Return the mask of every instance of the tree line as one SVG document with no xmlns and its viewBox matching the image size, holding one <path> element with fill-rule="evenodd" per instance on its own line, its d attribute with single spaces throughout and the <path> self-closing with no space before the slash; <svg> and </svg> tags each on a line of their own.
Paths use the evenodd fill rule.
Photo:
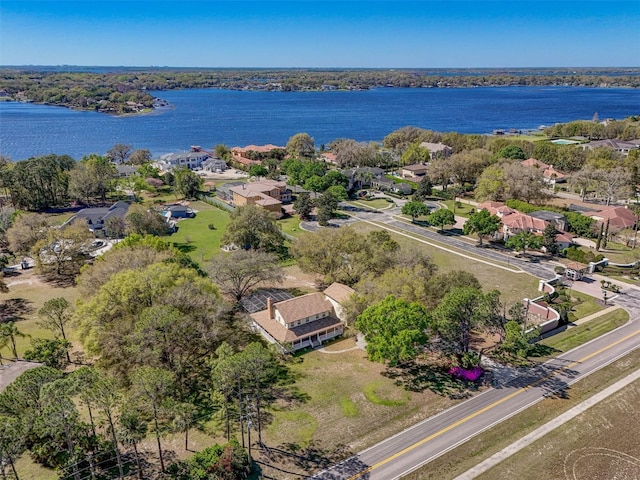
<svg viewBox="0 0 640 480">
<path fill-rule="evenodd" d="M 163 69 L 159 71 L 144 69 L 105 73 L 46 71 L 30 69 L 5 69 L 0 70 L 0 88 L 13 98 L 80 109 L 89 109 L 115 113 L 126 113 L 138 110 L 128 103 L 141 104 L 146 108 L 152 108 L 155 100 L 147 91 L 199 88 L 251 89 L 288 91 L 334 89 L 353 90 L 386 87 L 409 88 L 439 88 L 493 86 L 535 86 L 640 87 L 640 79 L 636 69 L 580 69 L 570 72 L 563 70 L 475 70 L 471 72 L 463 70 L 443 71 L 422 69 L 371 70 L 282 69 L 246 70 L 229 69 L 193 71 Z"/>
<path fill-rule="evenodd" d="M 157 237 L 131 235 L 82 271 L 76 281 L 84 299 L 73 306 L 65 298 L 50 299 L 38 313 L 41 325 L 55 333 L 47 348 L 37 348 L 42 342 L 35 339 L 25 355 L 48 366 L 31 369 L 0 394 L 0 458 L 3 469 L 13 469 L 17 458 L 27 450 L 35 461 L 58 470 L 61 478 L 121 478 L 134 471 L 142 478 L 216 478 L 245 479 L 250 471 L 250 461 L 244 448 L 253 433 L 253 442 L 262 443 L 262 429 L 269 421 L 268 406 L 274 402 L 295 403 L 299 400 L 286 365 L 276 350 L 266 347 L 246 328 L 245 319 L 221 294 L 217 281 L 229 299 L 240 299 L 260 281 L 282 279 L 276 258 L 260 250 L 234 252 L 228 264 L 213 261 L 206 272 L 170 244 Z M 205 421 L 212 422 L 229 444 L 210 447 L 186 462 L 169 462 L 161 439 L 167 432 L 183 433 L 185 450 L 189 450 L 189 431 Z M 70 345 L 66 338 L 71 325 L 82 339 L 86 361 L 92 364 L 68 371 Z M 137 445 L 150 434 L 154 437 L 159 465 L 157 473 L 142 457 Z M 255 270 L 261 264 L 266 270 Z M 240 435 L 241 445 L 234 440 Z"/>
</svg>

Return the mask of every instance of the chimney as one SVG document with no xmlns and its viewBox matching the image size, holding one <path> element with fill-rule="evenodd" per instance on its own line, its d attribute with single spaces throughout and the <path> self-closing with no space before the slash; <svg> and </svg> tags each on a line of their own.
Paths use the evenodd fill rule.
<svg viewBox="0 0 640 480">
<path fill-rule="evenodd" d="M 267 305 L 268 315 L 270 320 L 273 319 L 274 315 L 273 314 L 273 305 L 272 300 L 269 296 L 267 299 Z"/>
</svg>

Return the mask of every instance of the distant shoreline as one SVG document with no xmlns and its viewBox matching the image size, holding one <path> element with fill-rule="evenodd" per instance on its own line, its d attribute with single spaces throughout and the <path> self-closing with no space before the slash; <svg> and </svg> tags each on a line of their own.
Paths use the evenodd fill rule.
<svg viewBox="0 0 640 480">
<path fill-rule="evenodd" d="M 541 68 L 499 69 L 189 69 L 106 67 L 76 67 L 72 66 L 50 67 L 27 66 L 10 68 L 0 66 L 0 97 L 10 97 L 16 100 L 58 106 L 84 111 L 95 111 L 117 116 L 144 113 L 156 109 L 159 99 L 153 97 L 150 92 L 211 88 L 242 91 L 315 92 L 328 91 L 364 91 L 380 88 L 399 88 L 434 89 L 494 87 L 575 87 L 598 88 L 640 88 L 640 68 Z"/>
</svg>

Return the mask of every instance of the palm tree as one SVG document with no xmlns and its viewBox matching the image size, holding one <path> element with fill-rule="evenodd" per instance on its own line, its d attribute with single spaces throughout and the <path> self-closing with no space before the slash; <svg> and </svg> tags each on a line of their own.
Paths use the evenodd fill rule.
<svg viewBox="0 0 640 480">
<path fill-rule="evenodd" d="M 20 332 L 13 322 L 8 322 L 6 323 L 0 324 L 0 349 L 10 344 L 13 356 L 16 359 L 18 359 L 16 340 L 17 337 L 27 337 L 24 333 Z"/>
</svg>

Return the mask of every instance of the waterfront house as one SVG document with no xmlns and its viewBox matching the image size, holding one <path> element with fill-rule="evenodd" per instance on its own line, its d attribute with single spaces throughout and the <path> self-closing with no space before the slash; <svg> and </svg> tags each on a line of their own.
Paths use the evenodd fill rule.
<svg viewBox="0 0 640 480">
<path fill-rule="evenodd" d="M 453 148 L 441 143 L 421 142 L 419 146 L 429 150 L 431 160 L 434 160 L 438 158 L 444 158 L 448 157 L 453 154 Z"/>
<path fill-rule="evenodd" d="M 615 139 L 606 139 L 604 140 L 593 141 L 583 145 L 583 147 L 592 150 L 596 148 L 602 148 L 602 147 L 611 149 L 623 155 L 627 156 L 631 150 L 640 149 L 640 139 L 628 141 L 624 141 Z"/>
<path fill-rule="evenodd" d="M 135 174 L 137 172 L 137 168 L 136 166 L 128 165 L 118 164 L 117 163 L 116 168 L 118 175 L 119 178 L 128 178 Z"/>
<path fill-rule="evenodd" d="M 214 157 L 210 157 L 202 162 L 202 167 L 203 171 L 213 173 L 221 173 L 228 169 L 228 166 L 226 162 L 220 159 Z"/>
<path fill-rule="evenodd" d="M 322 292 L 311 293 L 294 298 L 277 302 L 273 302 L 271 298 L 267 298 L 267 309 L 249 315 L 253 326 L 257 330 L 270 342 L 278 345 L 284 350 L 293 352 L 308 347 L 314 348 L 320 346 L 323 342 L 337 337 L 343 334 L 344 328 L 342 304 L 355 292 L 350 287 L 338 283 L 334 283 Z"/>
<path fill-rule="evenodd" d="M 257 145 L 249 145 L 245 147 L 233 147 L 231 150 L 232 159 L 236 162 L 244 166 L 248 167 L 261 164 L 261 160 L 258 158 L 268 157 L 270 153 L 276 150 L 280 150 L 284 151 L 285 147 L 269 144 L 259 146 Z"/>
<path fill-rule="evenodd" d="M 202 168 L 204 162 L 212 157 L 211 153 L 204 151 L 200 146 L 192 146 L 189 152 L 173 153 L 168 153 L 161 156 L 156 162 L 159 169 L 163 171 L 171 171 L 177 167 L 185 167 L 193 170 Z"/>
</svg>

